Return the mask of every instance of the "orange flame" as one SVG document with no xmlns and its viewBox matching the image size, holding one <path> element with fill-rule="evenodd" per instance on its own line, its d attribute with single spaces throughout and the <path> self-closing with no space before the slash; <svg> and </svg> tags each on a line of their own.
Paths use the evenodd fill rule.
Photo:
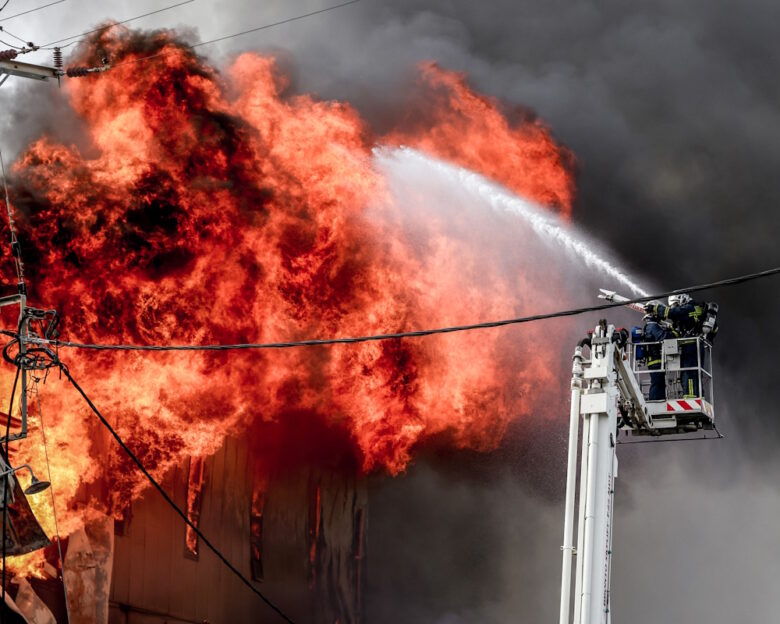
<svg viewBox="0 0 780 624">
<path fill-rule="evenodd" d="M 496 275 L 472 275 L 468 268 L 478 266 L 480 249 L 460 247 L 432 222 L 426 255 L 415 253 L 401 226 L 389 215 L 396 207 L 371 156 L 375 140 L 352 106 L 289 93 L 272 60 L 251 53 L 240 56 L 222 77 L 167 34 L 103 34 L 82 55 L 100 45 L 116 63 L 111 72 L 66 83 L 71 105 L 85 123 L 92 147 L 88 155 L 44 136 L 29 146 L 16 164 L 13 192 L 34 300 L 58 309 L 65 320 L 65 339 L 113 343 L 236 343 L 387 332 L 517 314 L 522 280 L 508 284 Z M 415 341 L 390 341 L 343 347 L 223 354 L 162 354 L 62 352 L 72 372 L 145 464 L 160 478 L 185 456 L 202 457 L 216 452 L 226 437 L 257 425 L 285 430 L 315 448 L 339 439 L 361 470 L 404 471 L 416 446 L 435 438 L 458 448 L 489 450 L 499 443 L 511 419 L 534 408 L 533 384 L 553 384 L 554 372 L 541 358 L 529 355 L 546 337 L 529 329 L 523 350 L 502 344 L 494 332 Z M 427 64 L 422 76 L 443 95 L 431 101 L 427 126 L 403 123 L 385 142 L 411 145 L 490 175 L 514 190 L 568 215 L 573 197 L 571 157 L 537 121 L 510 125 L 494 102 L 470 91 L 463 77 Z M 61 534 L 78 527 L 92 508 L 119 515 L 147 486 L 112 443 L 72 389 L 51 375 L 41 391 Z M 46 464 L 36 422 L 30 438 L 15 452 L 38 467 Z M 50 500 L 42 495 L 31 501 L 47 532 L 54 533 Z M 159 49 L 169 53 L 141 66 L 130 62 Z M 368 205 L 385 206 L 388 217 L 366 215 Z"/>
<path fill-rule="evenodd" d="M 469 88 L 465 75 L 441 69 L 437 64 L 431 62 L 420 65 L 423 91 L 421 109 L 406 117 L 405 127 L 391 133 L 385 140 L 391 143 L 411 146 L 428 152 L 495 179 L 522 196 L 559 211 L 562 215 L 568 217 L 571 212 L 575 191 L 573 172 L 575 165 L 574 157 L 567 149 L 555 143 L 545 125 L 525 111 L 520 123 L 512 124 L 502 113 L 500 104 L 495 100 L 474 92 Z"/>
</svg>

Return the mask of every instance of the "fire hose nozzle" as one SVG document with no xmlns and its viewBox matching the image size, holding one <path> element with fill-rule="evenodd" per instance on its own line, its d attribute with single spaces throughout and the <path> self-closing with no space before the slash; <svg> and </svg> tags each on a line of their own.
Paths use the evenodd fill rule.
<svg viewBox="0 0 780 624">
<path fill-rule="evenodd" d="M 597 298 L 603 299 L 609 302 L 622 303 L 629 302 L 630 299 L 616 293 L 617 292 L 604 289 L 598 289 L 601 291 Z M 635 303 L 627 303 L 626 306 L 633 310 L 644 314 L 644 308 L 642 305 Z"/>
<path fill-rule="evenodd" d="M 601 291 L 597 298 L 603 299 L 610 302 L 621 302 L 629 300 L 613 291 L 603 289 L 598 289 Z"/>
</svg>

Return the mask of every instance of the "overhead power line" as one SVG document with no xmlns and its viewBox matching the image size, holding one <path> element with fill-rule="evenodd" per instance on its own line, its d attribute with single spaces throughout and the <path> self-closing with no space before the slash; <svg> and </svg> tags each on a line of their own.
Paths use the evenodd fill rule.
<svg viewBox="0 0 780 624">
<path fill-rule="evenodd" d="M 88 35 L 105 31 L 110 29 L 116 26 L 124 24 L 182 6 L 193 2 L 196 0 L 184 0 L 184 1 L 136 16 L 119 21 L 113 22 L 108 25 L 84 32 L 78 34 L 52 41 L 42 45 L 41 47 L 46 47 L 50 46 L 74 39 L 80 39 Z M 78 43 L 77 41 L 65 45 L 60 47 L 66 47 Z"/>
<path fill-rule="evenodd" d="M 724 288 L 777 275 L 780 271 L 779 267 L 758 272 L 674 290 L 659 294 L 641 297 L 622 302 L 614 302 L 522 317 L 464 325 L 400 332 L 350 337 L 315 339 L 285 342 L 191 345 L 144 345 L 122 344 L 95 344 L 45 339 L 32 337 L 27 340 L 32 343 L 61 347 L 106 351 L 216 351 L 277 349 L 357 343 L 423 337 L 438 334 L 454 333 L 507 326 L 578 315 L 621 307 L 633 303 L 643 303 L 677 294 Z"/>
<path fill-rule="evenodd" d="M 27 46 L 30 40 L 26 40 L 12 33 L 2 26 L 0 26 L 0 32 L 2 32 L 6 34 L 20 42 L 25 46 Z M 10 44 L 5 44 L 8 45 Z"/>
<path fill-rule="evenodd" d="M 339 4 L 333 5 L 317 10 L 253 28 L 190 45 L 192 49 L 242 36 L 296 21 L 358 3 L 362 0 L 349 0 Z M 172 54 L 177 50 L 165 50 L 165 51 L 143 57 L 117 63 L 113 67 L 141 62 Z"/>
<path fill-rule="evenodd" d="M 67 0 L 56 0 L 56 1 L 27 10 L 7 17 L 1 18 L 0 22 L 5 21 L 21 16 L 35 12 L 49 7 L 58 4 L 65 2 Z"/>
<path fill-rule="evenodd" d="M 24 47 L 9 43 L 7 41 L 0 39 L 0 43 L 12 49 L 21 51 L 26 49 Z M 11 33 L 6 33 L 9 34 Z"/>
<path fill-rule="evenodd" d="M 56 358 L 55 362 L 65 376 L 82 397 L 93 412 L 123 450 L 143 474 L 149 482 L 162 496 L 169 505 L 198 536 L 207 547 L 219 558 L 222 563 L 271 609 L 288 624 L 296 623 L 279 607 L 254 586 L 248 578 L 237 569 L 188 517 L 185 511 L 179 507 L 150 473 L 141 461 L 131 450 L 116 431 L 93 403 L 86 393 L 71 375 L 67 367 Z"/>
<path fill-rule="evenodd" d="M 11 254 L 14 259 L 15 268 L 17 276 L 17 286 L 20 293 L 26 294 L 26 287 L 24 277 L 24 267 L 21 252 L 21 247 L 18 241 L 15 222 L 12 209 L 10 202 L 6 175 L 2 150 L 0 150 L 0 171 L 2 178 L 5 206 L 9 224 Z"/>
<path fill-rule="evenodd" d="M 330 6 L 301 15 L 295 16 L 272 23 L 260 26 L 239 32 L 195 44 L 191 47 L 197 47 L 215 43 L 274 27 L 324 13 L 350 5 L 358 3 L 361 0 L 351 0 L 335 5 Z"/>
</svg>

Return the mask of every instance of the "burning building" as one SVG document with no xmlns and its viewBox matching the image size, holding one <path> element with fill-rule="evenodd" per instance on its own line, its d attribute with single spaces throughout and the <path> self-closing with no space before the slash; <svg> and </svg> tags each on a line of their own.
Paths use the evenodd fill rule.
<svg viewBox="0 0 780 624">
<path fill-rule="evenodd" d="M 566 217 L 573 203 L 573 157 L 527 114 L 506 116 L 495 101 L 472 92 L 464 78 L 431 64 L 421 67 L 420 85 L 392 131 L 378 137 L 350 105 L 293 93 L 271 58 L 245 53 L 220 74 L 172 35 L 102 32 L 81 48 L 75 60 L 87 64 L 107 54 L 112 64 L 110 71 L 67 81 L 64 91 L 85 132 L 80 145 L 66 145 L 47 135 L 31 143 L 14 165 L 11 191 L 30 282 L 30 298 L 57 309 L 64 319 L 63 336 L 83 343 L 233 344 L 381 333 L 522 313 L 523 276 L 507 277 L 482 261 L 477 243 L 455 244 L 442 221 L 431 218 L 420 233 L 407 231 L 371 151 L 378 146 L 404 145 L 477 171 Z M 323 622 L 359 622 L 368 515 L 364 475 L 371 472 L 402 473 L 416 448 L 430 442 L 486 451 L 498 444 L 510 420 L 539 406 L 529 386 L 554 380 L 554 370 L 532 352 L 534 344 L 549 343 L 550 333 L 530 328 L 521 351 L 490 334 L 463 336 L 456 341 L 387 341 L 323 348 L 196 353 L 63 350 L 59 355 L 132 450 L 175 500 L 240 570 L 287 611 Z M 31 412 L 30 439 L 10 449 L 14 463 L 47 464 L 41 432 L 44 418 L 62 544 L 72 621 L 266 621 L 261 605 L 176 518 L 64 380 L 51 375 L 40 381 L 39 416 Z M 49 550 L 13 560 L 11 566 L 42 597 L 60 565 Z M 56 533 L 51 499 L 31 499 L 32 508 L 49 536 Z M 557 301 L 552 288 L 526 300 L 530 308 Z M 61 598 L 44 598 L 60 622 Z"/>
<path fill-rule="evenodd" d="M 296 621 L 323 622 L 359 622 L 362 561 L 365 548 L 366 490 L 355 473 L 323 468 L 306 467 L 291 471 L 280 467 L 258 480 L 247 441 L 229 437 L 220 451 L 206 461 L 195 459 L 176 468 L 167 481 L 167 491 L 174 493 L 178 503 L 196 515 L 200 527 L 260 590 Z M 223 566 L 214 555 L 197 540 L 160 496 L 151 496 L 133 505 L 125 520 L 116 524 L 114 564 L 110 595 L 110 622 L 162 621 L 235 622 L 263 621 L 276 617 Z"/>
</svg>

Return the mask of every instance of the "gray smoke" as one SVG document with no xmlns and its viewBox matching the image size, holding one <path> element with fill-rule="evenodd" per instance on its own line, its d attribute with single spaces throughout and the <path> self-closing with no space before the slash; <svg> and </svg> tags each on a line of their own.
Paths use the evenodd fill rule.
<svg viewBox="0 0 780 624">
<path fill-rule="evenodd" d="M 473 86 L 508 103 L 533 109 L 577 155 L 581 169 L 574 221 L 616 252 L 628 270 L 665 289 L 699 283 L 773 266 L 779 263 L 780 195 L 780 46 L 780 4 L 770 1 L 668 0 L 655 3 L 451 0 L 444 2 L 362 0 L 359 4 L 205 49 L 219 63 L 242 49 L 275 50 L 293 73 L 295 88 L 350 101 L 380 130 L 393 124 L 419 61 L 433 59 L 450 69 L 468 72 Z M 716 410 L 726 440 L 622 447 L 616 519 L 613 601 L 615 621 L 648 624 L 663 621 L 722 623 L 775 620 L 780 601 L 775 588 L 780 556 L 776 527 L 780 503 L 775 450 L 780 440 L 775 354 L 780 338 L 780 290 L 775 279 L 702 295 L 721 304 L 721 332 L 717 343 Z M 543 622 L 557 617 L 566 415 L 555 421 L 528 418 L 518 424 L 497 454 L 424 457 L 402 479 L 375 479 L 371 500 L 367 621 L 420 623 Z M 319 8 L 321 1 L 255 3 L 248 0 L 201 1 L 138 23 L 141 28 L 192 25 L 203 40 Z M 78 135 L 58 95 L 42 85 L 14 86 L 4 85 L 3 143 L 13 152 L 45 130 L 66 138 Z M 92 0 L 61 5 L 3 25 L 40 42 L 85 30 L 108 13 L 105 4 Z M 120 19 L 160 6 L 152 1 L 112 3 L 110 16 Z M 559 388 L 539 388 L 539 392 L 566 393 L 565 379 Z"/>
</svg>

